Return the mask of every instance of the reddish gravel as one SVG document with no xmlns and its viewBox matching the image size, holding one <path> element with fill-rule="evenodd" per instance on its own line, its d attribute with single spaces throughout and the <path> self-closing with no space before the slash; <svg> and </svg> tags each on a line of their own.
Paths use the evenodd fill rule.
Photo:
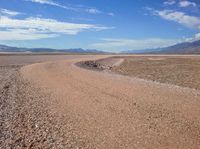
<svg viewBox="0 0 200 149">
<path fill-rule="evenodd" d="M 33 56 L 29 55 L 23 56 L 18 55 L 16 56 L 0 56 L 0 149 L 21 149 L 30 148 L 34 149 L 38 148 L 42 149 L 49 148 L 77 148 L 84 147 L 86 140 L 81 139 L 73 129 L 70 117 L 68 118 L 68 122 L 66 125 L 62 117 L 53 112 L 49 108 L 49 102 L 50 96 L 42 92 L 41 88 L 35 85 L 31 82 L 23 78 L 22 74 L 19 73 L 19 69 L 24 65 L 49 60 L 53 61 L 61 59 L 75 59 L 81 56 L 57 56 L 53 55 L 41 56 Z"/>
<path fill-rule="evenodd" d="M 99 72 L 81 68 L 74 65 L 76 62 L 94 59 L 104 58 L 107 56 L 83 56 L 62 57 L 57 56 L 57 59 L 67 59 L 64 60 L 34 64 L 23 67 L 19 70 L 20 66 L 10 68 L 6 67 L 5 71 L 1 68 L 0 87 L 1 91 L 0 128 L 0 148 L 42 148 L 64 148 L 107 148 L 132 148 L 178 148 L 182 149 L 195 148 L 200 148 L 200 120 L 199 116 L 200 112 L 200 92 L 195 90 L 157 83 L 113 74 L 105 72 Z M 45 57 L 49 61 L 56 60 L 55 56 L 53 59 Z M 34 62 L 43 61 L 37 57 Z"/>
<path fill-rule="evenodd" d="M 61 116 L 65 124 L 69 124 L 69 117 L 73 125 L 73 130 L 77 133 L 80 138 L 84 138 L 85 145 L 84 148 L 200 148 L 200 120 L 199 116 L 200 112 L 200 95 L 199 91 L 168 85 L 161 84 L 117 75 L 86 70 L 75 66 L 74 63 L 84 59 L 77 59 L 75 60 L 70 60 L 31 65 L 23 68 L 21 72 L 26 79 L 38 86 L 42 87 L 44 92 L 51 95 L 48 102 L 49 109 Z"/>
</svg>

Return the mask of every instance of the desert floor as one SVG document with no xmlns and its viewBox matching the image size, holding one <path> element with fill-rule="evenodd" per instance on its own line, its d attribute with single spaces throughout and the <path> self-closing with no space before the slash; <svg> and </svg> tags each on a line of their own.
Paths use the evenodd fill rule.
<svg viewBox="0 0 200 149">
<path fill-rule="evenodd" d="M 126 148 L 153 148 L 151 149 L 160 148 L 195 148 L 200 148 L 200 91 L 191 88 L 155 82 L 135 77 L 126 76 L 106 71 L 95 71 L 88 69 L 78 67 L 75 63 L 82 61 L 99 59 L 109 57 L 105 55 L 98 55 L 94 56 L 90 55 L 8 55 L 0 55 L 0 148 L 4 149 L 11 148 L 56 148 L 103 148 L 107 149 Z M 115 61 L 116 67 L 120 67 L 119 63 L 121 61 Z"/>
</svg>

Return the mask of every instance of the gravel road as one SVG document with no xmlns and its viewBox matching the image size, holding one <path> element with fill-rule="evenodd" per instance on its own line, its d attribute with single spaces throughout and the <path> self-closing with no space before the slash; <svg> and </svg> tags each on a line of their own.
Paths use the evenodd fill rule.
<svg viewBox="0 0 200 149">
<path fill-rule="evenodd" d="M 1 78 L 8 80 L 1 84 L 1 106 L 0 137 L 0 148 L 91 148 L 123 148 L 153 148 L 187 148 L 200 148 L 200 91 L 175 86 L 156 83 L 139 79 L 122 76 L 105 72 L 99 72 L 81 68 L 73 64 L 80 61 L 101 58 L 106 56 L 94 56 L 92 57 L 81 57 L 71 58 L 64 60 L 34 64 L 26 66 L 16 70 L 13 67 L 11 75 L 6 74 Z"/>
<path fill-rule="evenodd" d="M 54 61 L 64 59 L 76 59 L 80 57 L 85 57 L 85 56 L 74 56 L 70 55 L 69 56 L 43 55 L 44 56 L 36 55 L 37 56 L 29 55 L 19 55 L 13 56 L 11 55 L 7 56 L 1 55 L 0 58 L 0 149 L 22 149 L 28 148 L 32 149 L 59 148 L 78 148 L 84 144 L 78 137 L 73 129 L 69 117 L 66 126 L 57 114 L 56 116 L 47 106 L 49 102 L 50 97 L 41 90 L 41 87 L 35 85 L 31 82 L 26 79 L 24 79 L 22 74 L 20 73 L 20 69 L 24 66 L 29 64 L 47 61 Z M 86 56 L 87 57 L 92 57 L 90 56 Z"/>
</svg>

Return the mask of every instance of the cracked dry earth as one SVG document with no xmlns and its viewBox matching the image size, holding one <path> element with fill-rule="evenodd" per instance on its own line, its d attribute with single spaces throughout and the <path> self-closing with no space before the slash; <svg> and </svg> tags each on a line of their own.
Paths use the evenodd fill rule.
<svg viewBox="0 0 200 149">
<path fill-rule="evenodd" d="M 74 65 L 77 62 L 84 60 L 97 59 L 106 56 L 98 56 L 69 58 L 66 56 L 65 60 L 61 60 L 58 55 L 58 61 L 46 62 L 29 65 L 21 68 L 21 66 L 6 66 L 0 70 L 1 79 L 0 90 L 1 88 L 0 105 L 0 148 L 4 149 L 11 148 L 42 148 L 53 148 L 57 149 L 74 148 L 114 148 L 112 149 L 121 148 L 140 148 L 178 148 L 182 149 L 195 148 L 200 148 L 200 92 L 196 90 L 142 80 L 104 72 L 97 72 L 81 68 Z"/>
</svg>

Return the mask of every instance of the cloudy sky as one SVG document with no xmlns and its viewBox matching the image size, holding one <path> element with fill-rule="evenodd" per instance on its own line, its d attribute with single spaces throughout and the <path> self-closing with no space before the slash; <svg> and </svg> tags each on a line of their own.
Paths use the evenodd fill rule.
<svg viewBox="0 0 200 149">
<path fill-rule="evenodd" d="M 4 44 L 12 46 L 27 47 L 44 47 L 60 49 L 67 48 L 78 48 L 97 49 L 107 51 L 113 51 L 117 52 L 127 50 L 136 50 L 163 47 L 186 41 L 192 41 L 200 39 L 200 0 L 114 0 L 34 0 L 0 0 L 0 44 Z"/>
</svg>

